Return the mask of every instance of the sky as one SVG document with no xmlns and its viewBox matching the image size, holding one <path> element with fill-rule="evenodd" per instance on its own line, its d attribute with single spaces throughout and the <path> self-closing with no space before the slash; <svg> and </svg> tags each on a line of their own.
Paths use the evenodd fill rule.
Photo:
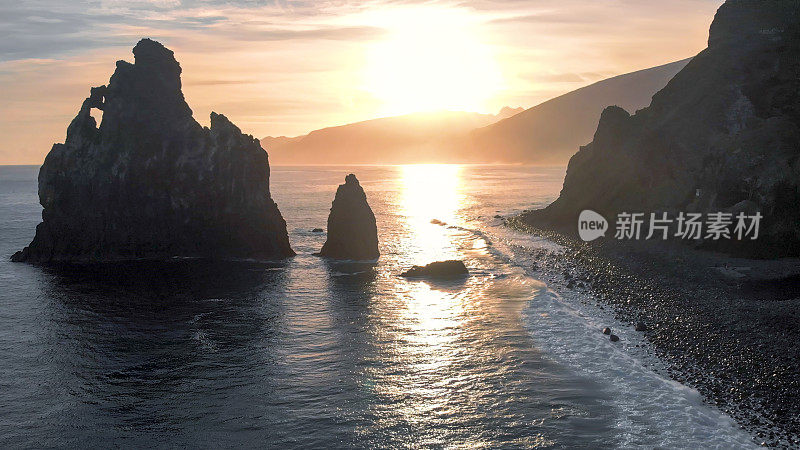
<svg viewBox="0 0 800 450">
<path fill-rule="evenodd" d="M 660 65 L 692 56 L 705 48 L 710 23 L 722 0 L 374 0 L 362 1 L 156 0 L 0 0 L 0 164 L 40 164 L 54 142 L 64 141 L 66 129 L 92 86 L 106 85 L 118 59 L 133 61 L 131 50 L 139 39 L 150 36 L 173 50 L 182 67 L 183 91 L 199 123 L 208 125 L 211 110 L 226 115 L 246 133 L 259 137 L 304 134 L 315 129 L 391 115 L 430 110 L 467 110 L 495 114 L 502 106 L 531 107 L 548 99 L 611 76 Z"/>
</svg>

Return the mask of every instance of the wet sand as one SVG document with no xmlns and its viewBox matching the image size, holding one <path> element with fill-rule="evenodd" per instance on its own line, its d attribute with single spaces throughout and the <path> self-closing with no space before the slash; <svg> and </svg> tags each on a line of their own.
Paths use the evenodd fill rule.
<svg viewBox="0 0 800 450">
<path fill-rule="evenodd" d="M 709 404 L 715 405 L 735 419 L 765 445 L 773 447 L 796 447 L 800 445 L 800 300 L 800 259 L 757 260 L 738 258 L 696 249 L 679 242 L 599 240 L 588 244 L 564 234 L 541 230 L 518 218 L 509 220 L 509 226 L 544 237 L 563 246 L 563 251 L 539 250 L 535 269 L 553 276 L 554 288 L 583 291 L 597 299 L 599 305 L 611 306 L 617 319 L 633 325 L 640 321 L 646 325 L 645 336 L 656 356 L 663 361 L 668 375 L 675 380 L 697 389 Z M 598 338 L 605 338 L 598 329 Z"/>
</svg>

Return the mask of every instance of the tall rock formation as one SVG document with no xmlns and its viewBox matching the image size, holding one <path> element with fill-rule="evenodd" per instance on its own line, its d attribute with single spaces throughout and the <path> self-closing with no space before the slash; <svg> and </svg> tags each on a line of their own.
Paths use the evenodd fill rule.
<svg viewBox="0 0 800 450">
<path fill-rule="evenodd" d="M 747 253 L 778 251 L 787 254 L 800 254 L 800 3 L 795 0 L 728 0 L 718 11 L 711 27 L 708 48 L 699 54 L 654 97 L 650 106 L 632 115 L 618 107 L 610 107 L 603 112 L 593 142 L 582 148 L 570 161 L 561 196 L 546 209 L 527 214 L 522 218 L 538 226 L 574 229 L 581 209 L 594 209 L 610 218 L 620 212 L 696 211 L 700 212 L 758 210 L 765 216 L 759 241 L 741 249 Z"/>
<path fill-rule="evenodd" d="M 345 184 L 339 185 L 333 202 L 328 220 L 327 240 L 318 255 L 335 259 L 362 260 L 371 260 L 379 257 L 376 219 L 367 202 L 366 195 L 354 174 L 348 174 L 345 180 Z"/>
<path fill-rule="evenodd" d="M 133 49 L 135 64 L 119 61 L 108 85 L 94 88 L 69 126 L 65 142 L 53 146 L 39 172 L 39 199 L 43 207 L 42 220 L 30 245 L 11 258 L 16 261 L 46 262 L 57 261 L 95 261 L 179 257 L 234 258 L 278 258 L 294 255 L 289 245 L 285 222 L 270 195 L 268 157 L 256 138 L 244 134 L 223 115 L 211 113 L 211 128 L 205 128 L 195 121 L 181 91 L 181 69 L 172 51 L 151 39 L 143 39 Z M 102 121 L 99 128 L 91 114 L 93 107 L 103 111 Z"/>
</svg>

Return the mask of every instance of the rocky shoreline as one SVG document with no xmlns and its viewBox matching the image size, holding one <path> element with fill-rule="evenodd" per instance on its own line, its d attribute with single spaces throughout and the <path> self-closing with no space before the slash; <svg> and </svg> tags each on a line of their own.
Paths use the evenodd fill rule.
<svg viewBox="0 0 800 450">
<path fill-rule="evenodd" d="M 600 308 L 611 307 L 616 318 L 634 328 L 637 322 L 643 322 L 647 329 L 641 332 L 650 345 L 653 355 L 663 362 L 665 375 L 698 390 L 707 402 L 730 415 L 762 445 L 780 448 L 800 446 L 800 371 L 796 364 L 800 351 L 800 259 L 758 260 L 739 258 L 694 249 L 680 243 L 648 242 L 623 242 L 604 240 L 586 244 L 567 235 L 539 229 L 516 217 L 508 222 L 511 228 L 541 236 L 564 247 L 562 252 L 544 248 L 536 251 L 537 263 L 533 271 L 547 276 L 554 289 L 578 291 L 595 300 Z M 608 338 L 598 329 L 598 339 Z"/>
</svg>

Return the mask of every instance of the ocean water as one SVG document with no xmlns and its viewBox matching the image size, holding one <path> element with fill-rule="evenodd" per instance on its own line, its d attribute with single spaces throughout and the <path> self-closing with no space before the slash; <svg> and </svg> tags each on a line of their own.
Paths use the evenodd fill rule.
<svg viewBox="0 0 800 450">
<path fill-rule="evenodd" d="M 636 346 L 638 336 L 600 311 L 587 308 L 575 292 L 557 292 L 530 271 L 535 248 L 558 246 L 507 230 L 496 216 L 548 204 L 559 192 L 565 169 L 512 166 L 420 166 L 370 167 L 272 167 L 272 192 L 288 224 L 291 243 L 299 255 L 286 261 L 210 263 L 183 261 L 58 269 L 10 263 L 8 257 L 29 242 L 40 219 L 34 167 L 0 167 L 0 448 L 106 446 L 339 448 L 747 448 L 754 444 L 732 420 L 705 404 L 695 391 L 656 374 Z M 325 236 L 310 230 L 324 226 L 335 188 L 351 170 L 360 178 L 378 222 L 381 257 L 376 264 L 328 261 L 311 256 L 323 244 Z M 411 265 L 452 258 L 463 259 L 472 273 L 463 281 L 434 283 L 402 279 L 396 275 Z M 609 324 L 618 329 L 624 341 L 613 345 L 597 330 Z"/>
</svg>

